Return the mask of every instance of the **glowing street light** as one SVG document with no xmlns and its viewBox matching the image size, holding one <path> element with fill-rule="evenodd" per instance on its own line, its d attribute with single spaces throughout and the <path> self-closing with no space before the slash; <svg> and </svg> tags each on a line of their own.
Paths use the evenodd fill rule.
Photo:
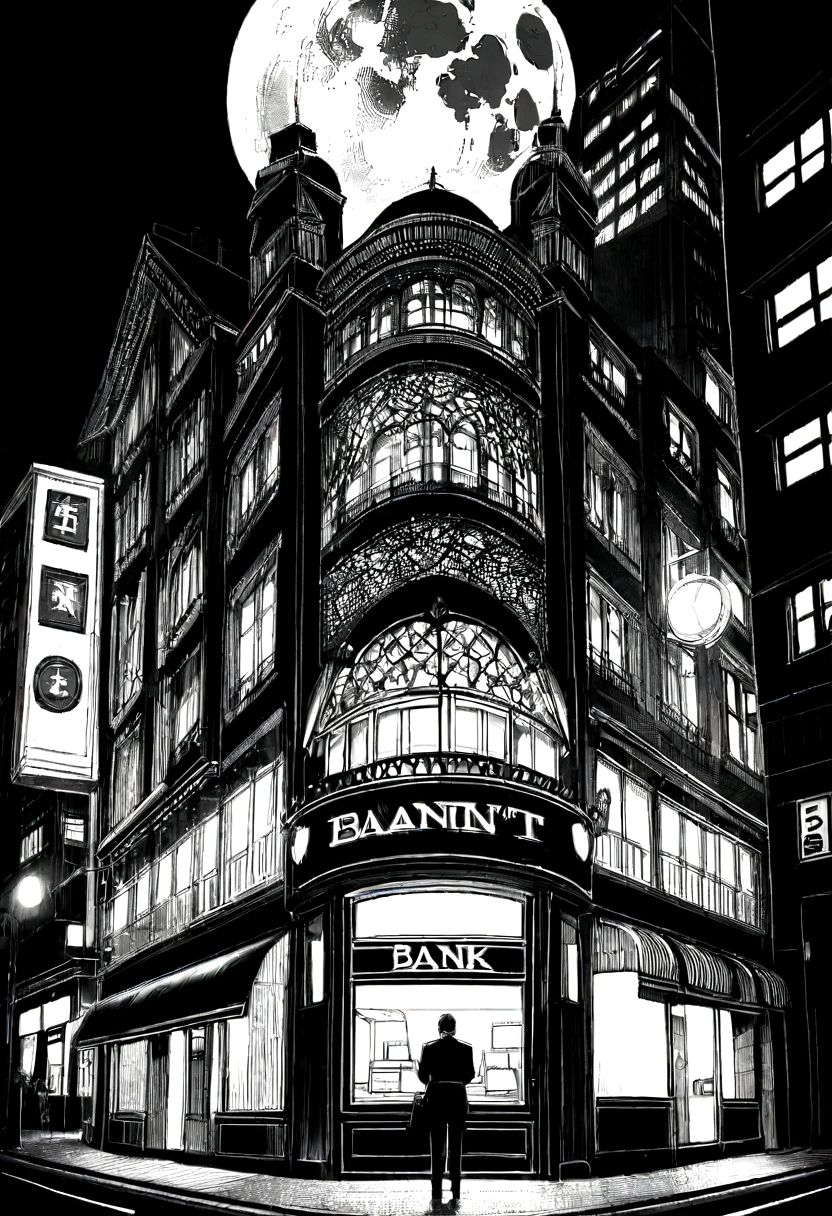
<svg viewBox="0 0 832 1216">
<path fill-rule="evenodd" d="M 38 906 L 43 898 L 43 887 L 40 879 L 32 874 L 23 878 L 16 888 L 16 897 L 21 906 L 27 909 L 32 909 Z"/>
</svg>

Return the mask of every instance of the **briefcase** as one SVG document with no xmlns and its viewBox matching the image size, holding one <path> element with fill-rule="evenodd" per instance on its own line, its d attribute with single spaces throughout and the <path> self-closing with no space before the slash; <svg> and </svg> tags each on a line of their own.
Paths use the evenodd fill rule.
<svg viewBox="0 0 832 1216">
<path fill-rule="evenodd" d="M 428 1113 L 425 1095 L 417 1093 L 413 1097 L 409 1126 L 412 1131 L 420 1132 L 428 1130 Z"/>
</svg>

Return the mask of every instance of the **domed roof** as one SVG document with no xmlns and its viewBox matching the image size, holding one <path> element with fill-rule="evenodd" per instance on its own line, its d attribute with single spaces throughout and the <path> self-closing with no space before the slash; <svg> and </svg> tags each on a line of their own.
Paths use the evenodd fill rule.
<svg viewBox="0 0 832 1216">
<path fill-rule="evenodd" d="M 496 226 L 488 216 L 470 200 L 453 192 L 440 187 L 432 188 L 428 187 L 402 197 L 391 204 L 382 211 L 366 231 L 371 232 L 386 224 L 411 216 L 422 214 L 442 214 L 476 222 L 496 231 Z"/>
</svg>

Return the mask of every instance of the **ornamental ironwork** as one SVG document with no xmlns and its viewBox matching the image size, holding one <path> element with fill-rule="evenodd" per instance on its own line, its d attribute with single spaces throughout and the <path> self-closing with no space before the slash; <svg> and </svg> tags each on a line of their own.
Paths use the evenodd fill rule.
<svg viewBox="0 0 832 1216">
<path fill-rule="evenodd" d="M 522 517 L 540 531 L 538 507 L 540 459 L 536 420 L 529 409 L 496 385 L 472 375 L 434 368 L 415 370 L 396 369 L 377 376 L 340 402 L 323 427 L 323 545 L 372 504 L 405 489 L 444 487 L 481 494 Z"/>
<path fill-rule="evenodd" d="M 330 647 L 345 639 L 367 608 L 401 586 L 421 578 L 438 574 L 458 578 L 486 590 L 506 606 L 510 607 L 542 647 L 544 619 L 543 569 L 516 543 L 496 529 L 457 518 L 415 517 L 384 531 L 337 562 L 322 580 L 322 609 L 325 646 Z"/>
</svg>

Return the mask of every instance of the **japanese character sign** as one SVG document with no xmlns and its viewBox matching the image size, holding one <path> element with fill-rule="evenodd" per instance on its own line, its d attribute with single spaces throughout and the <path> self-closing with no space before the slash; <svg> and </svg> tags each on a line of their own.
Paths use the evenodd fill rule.
<svg viewBox="0 0 832 1216">
<path fill-rule="evenodd" d="M 41 573 L 39 607 L 39 622 L 48 626 L 70 630 L 76 632 L 84 632 L 86 623 L 88 581 L 85 575 L 67 572 L 43 566 Z"/>
<path fill-rule="evenodd" d="M 44 539 L 56 543 L 86 550 L 89 534 L 89 501 L 86 497 L 74 495 L 55 490 L 48 490 L 47 499 Z"/>
<path fill-rule="evenodd" d="M 799 802 L 800 860 L 820 856 L 829 856 L 830 850 L 829 797 L 821 797 Z"/>
<path fill-rule="evenodd" d="M 35 696 L 39 704 L 51 712 L 65 712 L 72 709 L 79 701 L 82 689 L 82 679 L 80 670 L 71 660 L 58 656 L 50 656 L 42 661 L 35 670 L 34 681 Z"/>
</svg>

